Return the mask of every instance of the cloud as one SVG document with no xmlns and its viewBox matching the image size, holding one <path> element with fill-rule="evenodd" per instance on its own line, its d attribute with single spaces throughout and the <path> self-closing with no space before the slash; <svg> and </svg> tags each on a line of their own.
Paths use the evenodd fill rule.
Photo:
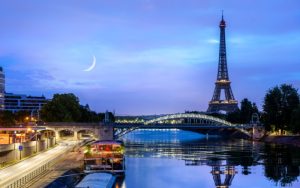
<svg viewBox="0 0 300 188">
<path fill-rule="evenodd" d="M 272 8 L 269 1 L 248 0 L 244 1 L 230 0 L 225 2 L 220 0 L 207 1 L 153 0 L 141 1 L 137 0 L 121 1 L 117 0 L 103 1 L 92 0 L 87 2 L 76 0 L 59 2 L 53 1 L 38 2 L 34 0 L 23 2 L 8 1 L 1 4 L 0 11 L 1 34 L 0 55 L 0 65 L 4 67 L 6 74 L 8 91 L 32 94 L 47 93 L 49 98 L 54 92 L 75 92 L 86 103 L 90 103 L 93 108 L 100 111 L 110 108 L 114 108 L 121 113 L 158 113 L 181 112 L 185 110 L 205 110 L 212 94 L 216 77 L 219 51 L 219 25 L 221 10 L 225 10 L 228 67 L 234 94 L 238 100 L 247 97 L 260 104 L 265 91 L 275 84 L 289 82 L 299 86 L 297 69 L 299 69 L 300 17 L 298 9 L 300 5 L 298 1 L 283 2 L 278 0 L 272 1 Z M 92 72 L 83 72 L 91 63 L 94 54 L 97 59 L 97 65 Z"/>
</svg>

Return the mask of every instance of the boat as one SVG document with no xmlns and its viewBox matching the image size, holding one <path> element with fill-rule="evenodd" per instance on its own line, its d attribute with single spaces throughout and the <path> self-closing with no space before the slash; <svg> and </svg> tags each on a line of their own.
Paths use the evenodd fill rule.
<svg viewBox="0 0 300 188">
<path fill-rule="evenodd" d="M 108 173 L 92 173 L 94 174 L 89 174 L 84 177 L 75 187 L 76 188 L 111 188 L 114 186 L 116 179 L 117 178 L 113 175 Z"/>
<path fill-rule="evenodd" d="M 122 142 L 118 141 L 96 141 L 86 146 L 86 148 L 84 152 L 84 172 L 86 173 L 97 172 L 107 172 L 115 174 L 124 174 L 125 170 L 125 169 L 124 146 Z"/>
</svg>

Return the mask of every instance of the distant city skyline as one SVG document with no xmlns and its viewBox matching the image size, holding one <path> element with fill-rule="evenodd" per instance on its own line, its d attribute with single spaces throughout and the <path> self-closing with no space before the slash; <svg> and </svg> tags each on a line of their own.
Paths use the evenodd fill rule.
<svg viewBox="0 0 300 188">
<path fill-rule="evenodd" d="M 245 98 L 257 103 L 260 109 L 266 91 L 270 88 L 283 83 L 291 84 L 300 89 L 300 11 L 299 13 L 300 1 L 292 0 L 288 2 L 277 0 L 247 0 L 243 1 L 233 0 L 224 1 L 220 0 L 204 1 L 188 0 L 184 1 L 174 0 L 163 1 L 159 0 L 97 1 L 98 0 L 82 1 L 76 0 L 59 2 L 30 0 L 25 2 L 9 1 L 3 2 L 0 8 L 0 65 L 4 69 L 6 80 L 6 92 L 51 97 L 55 93 L 73 93 L 78 96 L 82 104 L 89 104 L 90 108 L 96 111 L 115 110 L 117 114 L 139 115 L 146 114 L 162 114 L 196 110 L 205 112 L 212 96 L 217 73 L 219 42 L 219 22 L 221 18 L 221 10 L 224 10 L 224 18 L 227 24 L 226 32 L 228 70 L 235 97 L 238 101 Z M 84 71 L 92 65 L 94 55 L 98 62 L 92 71 Z"/>
</svg>

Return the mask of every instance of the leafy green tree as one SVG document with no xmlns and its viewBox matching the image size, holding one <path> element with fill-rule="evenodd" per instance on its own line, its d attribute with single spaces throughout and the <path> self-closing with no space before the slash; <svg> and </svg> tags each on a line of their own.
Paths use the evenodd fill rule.
<svg viewBox="0 0 300 188">
<path fill-rule="evenodd" d="M 75 122 L 79 120 L 81 115 L 80 108 L 79 99 L 73 94 L 70 93 L 66 94 L 56 94 L 54 95 L 52 100 L 43 106 L 42 110 L 41 111 L 41 117 L 44 121 L 53 122 L 70 122 L 74 121 Z"/>
<path fill-rule="evenodd" d="M 104 120 L 105 114 L 106 113 L 97 113 L 91 110 L 90 109 L 89 105 L 86 104 L 85 106 L 79 104 L 79 100 L 74 94 L 68 93 L 70 94 L 56 94 L 54 95 L 52 100 L 43 106 L 42 110 L 41 111 L 41 117 L 43 121 L 52 122 L 100 122 Z M 110 112 L 109 111 L 109 116 L 111 122 L 112 120 L 112 123 L 115 119 L 114 115 Z"/>
<path fill-rule="evenodd" d="M 300 106 L 298 106 L 298 108 L 294 110 L 291 116 L 291 120 L 290 125 L 292 132 L 297 133 L 299 133 L 300 131 Z"/>
<path fill-rule="evenodd" d="M 263 107 L 264 113 L 263 120 L 267 130 L 270 130 L 272 124 L 273 125 L 274 125 L 276 131 L 279 130 L 289 130 L 291 129 L 290 125 L 291 117 L 292 112 L 298 107 L 299 103 L 299 96 L 296 89 L 291 85 L 283 84 L 279 87 L 277 86 L 269 90 L 266 95 L 264 99 L 264 103 Z"/>
<path fill-rule="evenodd" d="M 14 116 L 15 120 L 19 123 L 22 123 L 26 121 L 26 117 L 30 117 L 30 115 L 31 115 L 29 111 L 27 111 L 21 110 L 23 111 L 19 111 L 15 113 L 14 112 Z"/>
<path fill-rule="evenodd" d="M 258 111 L 257 107 L 255 103 L 253 103 L 246 98 L 242 100 L 241 103 L 240 117 L 241 123 L 249 123 L 251 120 L 252 116 L 254 113 L 258 113 Z"/>
<path fill-rule="evenodd" d="M 237 123 L 235 124 L 241 123 L 241 111 L 239 110 L 237 110 L 233 112 L 227 114 L 226 120 L 232 123 Z"/>
<path fill-rule="evenodd" d="M 82 122 L 99 122 L 100 120 L 100 119 L 97 113 L 93 111 L 90 110 L 89 105 L 84 105 L 86 106 L 80 106 L 80 108 L 81 116 L 79 121 Z"/>
<path fill-rule="evenodd" d="M 246 98 L 241 101 L 241 109 L 230 113 L 227 115 L 226 120 L 231 122 L 234 123 L 240 123 L 245 124 L 250 122 L 252 117 L 253 112 L 254 113 L 258 113 L 258 111 L 257 107 L 255 103 L 253 103 Z"/>
<path fill-rule="evenodd" d="M 0 127 L 3 126 L 3 127 L 10 126 L 14 126 L 16 124 L 14 114 L 10 111 L 0 111 Z"/>
</svg>

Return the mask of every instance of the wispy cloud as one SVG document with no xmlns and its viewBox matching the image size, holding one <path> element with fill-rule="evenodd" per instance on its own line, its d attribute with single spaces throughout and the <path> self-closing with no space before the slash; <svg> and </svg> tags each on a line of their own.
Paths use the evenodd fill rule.
<svg viewBox="0 0 300 188">
<path fill-rule="evenodd" d="M 218 56 L 220 10 L 225 9 L 227 53 L 229 70 L 235 95 L 239 100 L 245 96 L 260 104 L 266 90 L 276 84 L 284 82 L 292 83 L 299 88 L 299 61 L 300 25 L 299 2 L 295 0 L 288 3 L 278 0 L 272 1 L 272 9 L 269 1 L 247 0 L 242 2 L 235 0 L 224 1 L 218 0 L 209 1 L 179 0 L 166 1 L 156 0 L 138 1 L 134 0 L 122 1 L 115 0 L 107 1 L 92 0 L 88 2 L 77 0 L 59 2 L 30 0 L 25 2 L 8 1 L 1 4 L 0 11 L 0 65 L 5 68 L 7 80 L 7 91 L 37 94 L 46 93 L 49 97 L 56 92 L 76 92 L 84 103 L 90 103 L 95 110 L 115 109 L 121 113 L 165 113 L 182 111 L 190 109 L 205 110 L 212 94 L 217 70 Z M 97 59 L 97 66 L 90 72 L 82 71 L 91 65 L 94 54 Z"/>
</svg>

